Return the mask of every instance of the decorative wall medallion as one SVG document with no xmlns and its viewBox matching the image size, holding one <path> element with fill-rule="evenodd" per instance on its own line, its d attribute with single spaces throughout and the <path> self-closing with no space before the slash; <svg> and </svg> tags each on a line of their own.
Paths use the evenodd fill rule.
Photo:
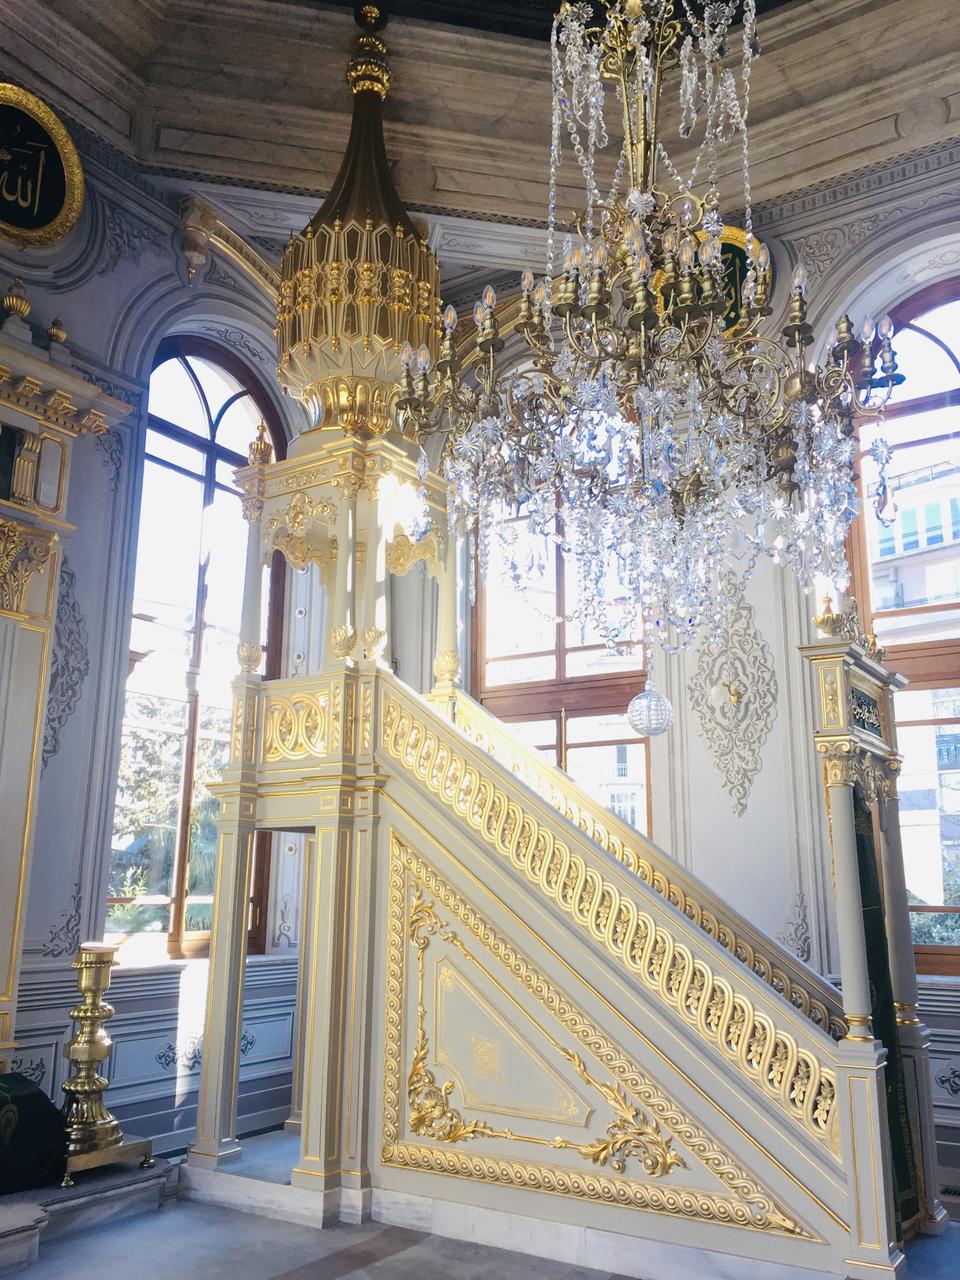
<svg viewBox="0 0 960 1280">
<path fill-rule="evenodd" d="M 34 95 L 14 84 L 0 84 L 0 236 L 21 248 L 54 244 L 68 234 L 80 217 L 84 196 L 84 180 L 81 164 L 73 143 L 65 127 L 48 105 Z"/>
<path fill-rule="evenodd" d="M 701 732 L 709 747 L 725 789 L 731 798 L 734 814 L 744 814 L 753 782 L 761 767 L 761 749 L 769 736 L 776 714 L 778 686 L 770 650 L 756 624 L 752 607 L 742 597 L 730 616 L 722 642 L 718 647 L 705 642 L 700 649 L 696 671 L 690 681 L 688 691 L 692 707 L 697 712 Z"/>
<path fill-rule="evenodd" d="M 936 1078 L 938 1083 L 948 1092 L 954 1097 L 960 1097 L 960 1066 L 951 1065 L 939 1073 Z"/>
<path fill-rule="evenodd" d="M 70 906 L 62 911 L 60 924 L 51 926 L 47 940 L 41 945 L 41 954 L 48 958 L 73 957 L 79 947 L 82 903 L 81 884 L 79 878 L 74 884 Z"/>
<path fill-rule="evenodd" d="M 119 486 L 123 462 L 124 443 L 122 434 L 114 428 L 94 437 L 94 443 L 100 455 L 102 463 L 109 473 L 109 484 L 111 492 L 116 492 Z"/>
<path fill-rule="evenodd" d="M 42 753 L 41 773 L 59 749 L 61 730 L 77 707 L 90 667 L 88 631 L 76 595 L 76 576 L 64 554 L 61 569 L 52 661 Z"/>
<path fill-rule="evenodd" d="M 809 962 L 811 954 L 811 942 L 807 906 L 803 890 L 799 889 L 796 894 L 794 909 L 787 921 L 784 931 L 778 935 L 778 941 L 804 962 Z"/>
</svg>

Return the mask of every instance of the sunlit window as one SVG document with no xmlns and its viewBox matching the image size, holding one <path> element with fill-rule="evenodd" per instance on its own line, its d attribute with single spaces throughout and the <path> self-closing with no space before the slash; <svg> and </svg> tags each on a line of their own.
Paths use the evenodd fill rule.
<svg viewBox="0 0 960 1280">
<path fill-rule="evenodd" d="M 507 522 L 511 529 L 509 554 L 494 539 L 475 617 L 474 693 L 480 702 L 510 725 L 517 737 L 563 770 L 626 823 L 650 834 L 648 744 L 633 733 L 625 714 L 630 699 L 644 687 L 642 637 L 610 649 L 595 625 L 569 619 L 577 613 L 578 591 L 576 570 L 561 555 L 557 537 L 531 533 L 523 517 Z M 607 598 L 616 598 L 616 570 L 612 560 L 607 573 Z"/>
<path fill-rule="evenodd" d="M 217 803 L 206 787 L 228 760 L 231 712 L 231 681 L 235 678 L 247 531 L 233 477 L 265 416 L 242 370 L 200 343 L 163 347 L 150 383 L 129 659 L 108 887 L 106 937 L 148 954 L 164 938 L 169 955 L 194 954 L 206 948 L 210 930 L 217 851 Z M 266 635 L 270 593 L 267 589 L 262 637 L 270 660 L 276 637 Z M 264 904 L 251 902 L 251 924 L 256 927 Z M 256 886 L 266 882 L 261 868 L 252 879 Z M 258 846 L 258 859 L 269 855 Z"/>
<path fill-rule="evenodd" d="M 853 555 L 855 588 L 893 667 L 909 677 L 909 687 L 895 696 L 898 738 L 904 760 L 899 791 L 906 877 L 919 967 L 928 971 L 960 971 L 960 422 L 960 278 L 927 288 L 894 309 L 895 345 L 905 380 L 894 394 L 882 431 L 894 454 L 889 469 L 893 522 L 886 526 L 877 519 L 870 498 L 875 494 L 876 470 L 867 452 L 875 428 L 863 431 L 861 459 L 865 504 Z"/>
</svg>

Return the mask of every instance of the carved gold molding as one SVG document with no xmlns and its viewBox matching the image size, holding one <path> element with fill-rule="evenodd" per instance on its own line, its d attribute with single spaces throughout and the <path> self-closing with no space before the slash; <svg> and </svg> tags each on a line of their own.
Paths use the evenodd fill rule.
<svg viewBox="0 0 960 1280">
<path fill-rule="evenodd" d="M 480 749 L 500 760 L 549 804 L 624 865 L 781 995 L 808 1019 L 840 1041 L 848 1032 L 838 995 L 830 1004 L 796 980 L 778 961 L 761 951 L 756 944 L 692 895 L 665 861 L 658 866 L 632 842 L 638 837 L 608 811 L 584 797 L 561 771 L 548 765 L 539 755 L 516 741 L 488 711 L 465 695 L 456 699 L 455 724 Z"/>
<path fill-rule="evenodd" d="M 692 1027 L 700 1037 L 736 1065 L 737 1070 L 836 1157 L 840 1156 L 835 1071 L 796 1039 L 729 982 L 655 920 L 533 814 L 524 810 L 492 781 L 385 689 L 380 739 L 385 751 L 516 869 L 579 928 L 604 946 L 608 953 L 642 981 L 646 988 Z"/>
<path fill-rule="evenodd" d="M 262 647 L 259 642 L 241 642 L 237 648 L 237 657 L 240 670 L 246 673 L 255 673 L 261 665 L 263 654 Z"/>
<path fill-rule="evenodd" d="M 809 1239 L 817 1238 L 691 1117 L 682 1112 L 663 1090 L 563 993 L 430 867 L 396 832 L 390 832 L 389 921 L 385 1023 L 382 1157 L 384 1163 L 648 1210 L 653 1212 Z M 727 1190 L 726 1195 L 684 1186 L 609 1177 L 596 1172 L 519 1161 L 458 1148 L 460 1139 L 441 1138 L 438 1146 L 409 1143 L 401 1138 L 401 1097 L 414 1072 L 405 1079 L 402 1067 L 406 989 L 405 957 L 412 934 L 444 929 L 458 952 L 505 990 L 456 934 L 440 921 L 431 902 L 424 913 L 424 892 L 456 916 L 473 941 L 480 944 L 613 1078 L 616 1104 L 631 1108 L 630 1094 L 671 1137 L 678 1139 Z M 417 1076 L 413 1111 L 421 1103 L 421 1084 L 439 1091 L 430 1097 L 434 1107 L 449 1108 L 449 1091 Z M 582 1077 L 590 1074 L 579 1054 L 566 1048 L 567 1058 Z"/>
<path fill-rule="evenodd" d="M 449 1081 L 440 1086 L 427 1065 L 429 1045 L 425 1027 L 424 984 L 425 957 L 432 936 L 439 936 L 457 948 L 468 959 L 472 957 L 453 930 L 437 914 L 434 903 L 425 901 L 421 889 L 416 888 L 409 912 L 407 932 L 417 952 L 418 988 L 417 1015 L 417 1042 L 407 1084 L 409 1125 L 415 1134 L 453 1143 L 484 1136 L 574 1151 L 597 1166 L 609 1166 L 619 1173 L 624 1173 L 628 1159 L 638 1159 L 647 1177 L 664 1177 L 676 1167 L 687 1167 L 684 1160 L 673 1148 L 673 1138 L 663 1136 L 658 1123 L 629 1101 L 623 1088 L 599 1081 L 590 1075 L 581 1057 L 546 1034 L 555 1049 L 569 1061 L 584 1082 L 600 1092 L 617 1117 L 607 1126 L 606 1136 L 589 1143 L 574 1143 L 559 1137 L 548 1139 L 495 1128 L 483 1121 L 465 1121 L 459 1111 L 450 1106 L 449 1099 L 455 1084 Z"/>
<path fill-rule="evenodd" d="M 330 634 L 330 640 L 332 651 L 337 658 L 345 658 L 351 655 L 357 643 L 357 632 L 355 628 L 346 624 L 342 624 L 334 629 Z"/>
<path fill-rule="evenodd" d="M 433 574 L 437 573 L 445 553 L 445 540 L 442 532 L 438 527 L 434 527 L 418 541 L 414 541 L 402 532 L 396 533 L 386 547 L 386 567 L 392 573 L 398 576 L 405 575 L 418 561 L 424 561 L 428 570 Z"/>
<path fill-rule="evenodd" d="M 42 574 L 50 558 L 56 535 L 32 535 L 16 521 L 0 519 L 0 610 L 23 614 L 28 583 L 34 573 Z"/>
<path fill-rule="evenodd" d="M 316 693 L 299 692 L 288 697 L 277 694 L 267 694 L 264 704 L 262 759 L 266 764 L 282 759 L 293 760 L 326 755 L 332 748 L 330 704 L 331 700 L 329 688 Z"/>
<path fill-rule="evenodd" d="M 900 763 L 898 757 L 881 757 L 862 749 L 850 739 L 845 738 L 834 741 L 820 740 L 817 744 L 817 750 L 822 760 L 824 788 L 839 786 L 859 786 L 868 805 L 872 805 L 879 797 L 890 801 L 896 798 Z"/>
<path fill-rule="evenodd" d="M 461 670 L 460 656 L 458 650 L 447 650 L 438 652 L 433 662 L 433 672 L 435 680 L 441 684 L 453 684 L 459 677 Z"/>
</svg>

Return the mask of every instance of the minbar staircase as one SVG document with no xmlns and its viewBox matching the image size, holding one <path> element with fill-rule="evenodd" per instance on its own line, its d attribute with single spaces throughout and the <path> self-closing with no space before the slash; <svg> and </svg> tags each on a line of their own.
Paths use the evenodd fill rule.
<svg viewBox="0 0 960 1280">
<path fill-rule="evenodd" d="M 235 1150 L 237 1006 L 241 993 L 249 860 L 257 829 L 308 833 L 301 974 L 302 1101 L 300 1158 L 290 1177 L 294 1188 L 316 1191 L 317 1220 L 375 1217 L 560 1257 L 621 1274 L 711 1274 L 711 1257 L 736 1255 L 738 1276 L 876 1276 L 900 1270 L 883 1077 L 885 1049 L 871 1038 L 851 1038 L 837 989 L 742 918 L 660 850 L 513 738 L 508 729 L 451 685 L 422 700 L 376 660 L 310 679 L 268 682 L 247 674 L 236 681 L 231 765 L 215 788 L 222 804 L 221 846 L 195 1167 L 215 1168 Z M 931 1187 L 928 1220 L 941 1221 Z"/>
</svg>

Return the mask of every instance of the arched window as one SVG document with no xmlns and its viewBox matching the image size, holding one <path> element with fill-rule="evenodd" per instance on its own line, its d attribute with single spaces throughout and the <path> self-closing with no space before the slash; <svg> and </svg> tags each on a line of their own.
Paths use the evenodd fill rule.
<svg viewBox="0 0 960 1280">
<path fill-rule="evenodd" d="M 474 696 L 495 715 L 509 723 L 524 743 L 538 750 L 623 820 L 648 835 L 651 830 L 648 742 L 638 738 L 625 718 L 630 699 L 644 687 L 643 652 L 641 640 L 611 652 L 598 631 L 581 622 L 566 620 L 576 612 L 577 571 L 574 565 L 566 563 L 555 539 L 529 533 L 523 517 L 514 521 L 517 537 L 509 565 L 501 559 L 494 538 L 488 570 L 481 586 L 474 615 L 472 679 Z M 523 590 L 513 583 L 513 566 L 523 570 Z"/>
<path fill-rule="evenodd" d="M 150 381 L 128 672 L 108 885 L 106 937 L 131 944 L 127 954 L 156 959 L 162 938 L 171 957 L 202 953 L 208 945 L 216 861 L 218 804 L 205 785 L 227 762 L 245 561 L 246 529 L 233 471 L 247 462 L 247 451 L 261 421 L 267 422 L 277 456 L 283 456 L 283 439 L 263 389 L 243 364 L 202 339 L 175 339 L 161 345 Z M 279 675 L 283 565 L 271 568 L 263 622 L 266 675 Z M 268 849 L 258 842 L 252 886 L 250 950 L 262 950 Z"/>
<path fill-rule="evenodd" d="M 898 738 L 904 760 L 899 789 L 905 865 L 919 969 L 960 973 L 960 277 L 921 290 L 891 312 L 896 329 L 895 346 L 905 382 L 895 390 L 881 430 L 893 453 L 889 468 L 893 523 L 887 527 L 877 519 L 870 500 L 876 493 L 876 468 L 867 452 L 876 427 L 862 433 L 860 462 L 865 506 L 851 545 L 854 590 L 893 667 L 909 677 L 909 687 L 896 695 Z"/>
</svg>

